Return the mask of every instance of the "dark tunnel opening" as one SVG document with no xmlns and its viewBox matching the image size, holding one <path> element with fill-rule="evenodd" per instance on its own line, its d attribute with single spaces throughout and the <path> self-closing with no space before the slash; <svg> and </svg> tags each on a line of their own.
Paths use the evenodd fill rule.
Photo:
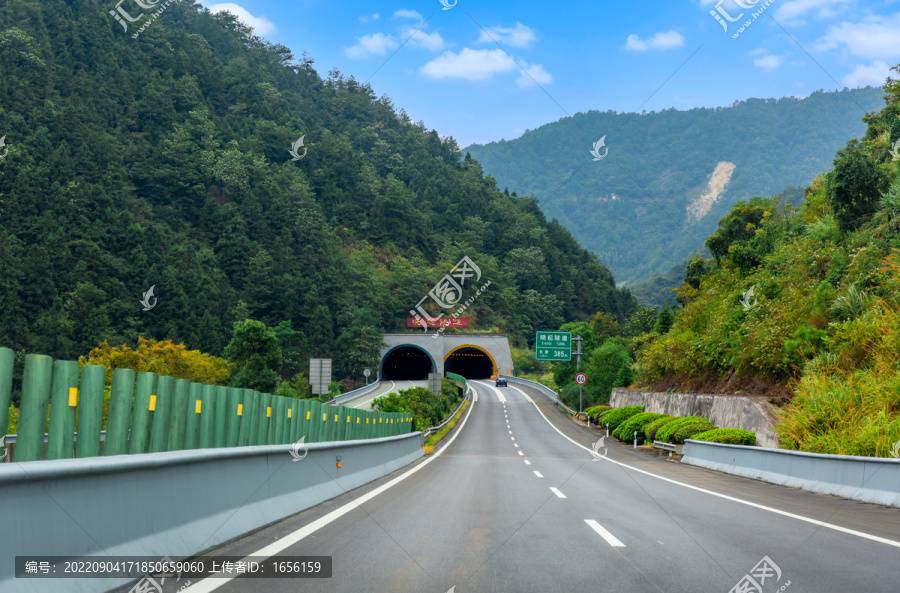
<svg viewBox="0 0 900 593">
<path fill-rule="evenodd" d="M 433 372 L 431 359 L 424 351 L 418 348 L 409 346 L 403 346 L 391 351 L 385 358 L 382 365 L 381 377 L 385 380 L 427 380 L 429 372 Z"/>
<path fill-rule="evenodd" d="M 468 379 L 489 379 L 494 373 L 494 366 L 489 356 L 482 351 L 476 348 L 467 347 L 459 349 L 449 356 L 445 363 L 445 371 L 458 374 Z"/>
</svg>

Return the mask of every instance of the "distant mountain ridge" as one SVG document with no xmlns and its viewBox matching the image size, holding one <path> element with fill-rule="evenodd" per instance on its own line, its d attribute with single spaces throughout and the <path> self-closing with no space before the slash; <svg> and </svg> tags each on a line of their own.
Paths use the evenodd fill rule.
<svg viewBox="0 0 900 593">
<path fill-rule="evenodd" d="M 725 108 L 700 108 L 687 111 L 668 110 L 643 114 L 589 111 L 528 131 L 518 139 L 465 148 L 501 186 L 522 194 L 535 194 L 546 216 L 555 218 L 612 269 L 617 281 L 630 285 L 677 266 L 715 230 L 718 222 L 738 200 L 781 193 L 788 186 L 807 186 L 818 174 L 831 168 L 834 155 L 847 141 L 866 132 L 862 116 L 883 106 L 883 89 L 870 87 L 836 92 L 817 92 L 804 99 L 749 99 Z M 594 142 L 604 136 L 608 154 L 599 162 L 589 153 Z"/>
</svg>

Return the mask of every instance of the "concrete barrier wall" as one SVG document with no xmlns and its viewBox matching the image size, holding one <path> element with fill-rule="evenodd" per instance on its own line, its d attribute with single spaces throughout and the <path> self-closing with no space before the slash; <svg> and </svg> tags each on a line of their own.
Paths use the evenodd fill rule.
<svg viewBox="0 0 900 593">
<path fill-rule="evenodd" d="M 900 461 L 894 459 L 821 454 L 687 440 L 681 462 L 706 468 L 778 484 L 870 503 L 900 507 Z"/>
<path fill-rule="evenodd" d="M 177 560 L 208 550 L 384 476 L 422 457 L 423 438 L 419 432 L 377 439 L 309 444 L 307 457 L 294 463 L 290 445 L 213 449 L 5 464 L 0 467 L 0 592 L 106 592 L 134 580 L 92 579 L 14 579 L 14 556 L 145 556 Z M 336 467 L 336 455 L 342 455 L 341 468 Z"/>
<path fill-rule="evenodd" d="M 640 405 L 648 412 L 662 413 L 675 416 L 699 416 L 707 418 L 718 427 L 727 427 L 744 429 L 756 434 L 758 446 L 774 448 L 779 447 L 779 439 L 772 427 L 772 418 L 775 414 L 774 407 L 769 403 L 739 396 L 652 392 L 621 388 L 613 388 L 610 403 L 612 407 Z"/>
</svg>

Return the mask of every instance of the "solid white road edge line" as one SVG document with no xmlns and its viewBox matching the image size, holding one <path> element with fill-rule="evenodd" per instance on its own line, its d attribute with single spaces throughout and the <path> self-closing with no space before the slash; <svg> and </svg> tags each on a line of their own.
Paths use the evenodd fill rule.
<svg viewBox="0 0 900 593">
<path fill-rule="evenodd" d="M 474 390 L 473 405 L 470 406 L 457 431 L 453 435 L 439 450 L 432 453 L 430 457 L 420 464 L 388 482 L 331 512 L 317 519 L 271 544 L 249 555 L 245 559 L 253 557 L 270 557 L 275 556 L 312 534 L 394 486 L 420 470 L 442 454 L 454 441 L 461 433 L 474 407 L 474 401 L 477 401 L 477 394 Z M 191 593 L 208 593 L 216 590 L 236 577 L 224 577 L 222 578 L 207 578 L 190 587 Z"/>
<path fill-rule="evenodd" d="M 900 541 L 892 540 L 799 515 L 749 501 L 712 491 L 651 473 L 605 457 L 604 460 L 645 475 L 690 489 L 727 500 L 776 514 L 802 521 L 829 529 L 900 548 Z M 590 453 L 590 449 L 576 442 L 564 434 L 552 424 L 534 403 L 537 410 L 549 425 L 568 441 Z M 516 387 L 512 387 L 527 397 L 525 393 Z"/>
<path fill-rule="evenodd" d="M 372 398 L 359 404 L 354 406 L 349 406 L 357 409 L 362 406 L 370 404 L 375 398 L 380 396 L 373 396 Z M 391 389 L 392 391 L 396 385 L 394 381 L 391 381 L 391 386 L 385 394 L 391 393 Z"/>
<path fill-rule="evenodd" d="M 590 519 L 586 519 L 585 522 L 605 540 L 613 547 L 625 547 L 625 545 L 597 522 L 597 521 Z"/>
</svg>

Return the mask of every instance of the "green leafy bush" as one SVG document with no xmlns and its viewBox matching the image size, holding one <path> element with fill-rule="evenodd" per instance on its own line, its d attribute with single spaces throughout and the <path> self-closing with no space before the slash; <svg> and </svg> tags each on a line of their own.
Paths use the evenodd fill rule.
<svg viewBox="0 0 900 593">
<path fill-rule="evenodd" d="M 619 425 L 633 416 L 644 411 L 643 406 L 627 406 L 620 408 L 612 409 L 603 413 L 597 418 L 597 422 L 603 425 L 609 424 L 610 431 L 614 431 Z"/>
<path fill-rule="evenodd" d="M 664 415 L 646 424 L 643 429 L 647 441 L 653 441 L 659 428 L 679 419 L 679 417 L 675 416 Z"/>
<path fill-rule="evenodd" d="M 702 422 L 699 422 L 687 424 L 678 429 L 670 438 L 672 444 L 683 444 L 688 439 L 693 438 L 694 435 L 702 433 L 716 428 L 713 424 L 707 421 Z"/>
<path fill-rule="evenodd" d="M 744 445 L 752 446 L 756 444 L 756 435 L 750 431 L 734 428 L 718 428 L 695 434 L 691 438 L 694 440 L 710 442 Z"/>
<path fill-rule="evenodd" d="M 607 405 L 597 405 L 586 409 L 585 412 L 586 416 L 590 417 L 591 419 L 596 421 L 597 416 L 611 409 L 611 407 Z"/>
<path fill-rule="evenodd" d="M 617 429 L 611 434 L 621 440 L 632 440 L 634 433 L 636 430 L 639 442 L 643 442 L 646 437 L 644 431 L 644 427 L 651 422 L 665 416 L 664 414 L 647 412 L 643 412 L 630 417 L 629 419 L 621 423 Z"/>
<path fill-rule="evenodd" d="M 655 438 L 660 441 L 667 442 L 673 442 L 669 439 L 673 438 L 674 434 L 683 427 L 693 424 L 704 423 L 710 423 L 707 419 L 697 416 L 691 416 L 689 417 L 683 417 L 679 418 L 675 421 L 666 424 L 657 431 Z"/>
</svg>

